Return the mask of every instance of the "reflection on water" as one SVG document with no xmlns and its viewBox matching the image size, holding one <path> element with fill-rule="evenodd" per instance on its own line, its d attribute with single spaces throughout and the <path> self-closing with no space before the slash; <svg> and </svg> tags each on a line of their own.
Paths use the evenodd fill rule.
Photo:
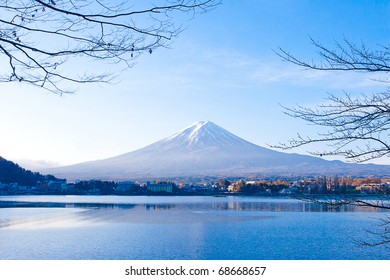
<svg viewBox="0 0 390 280">
<path fill-rule="evenodd" d="M 104 201 L 106 200 L 77 201 L 85 197 L 74 197 L 74 200 L 61 201 L 63 198 L 56 196 L 49 198 L 53 201 L 47 201 L 45 197 L 42 197 L 42 201 L 36 199 L 40 197 L 31 197 L 27 196 L 24 200 L 23 197 L 0 197 L 0 208 L 79 208 L 92 209 L 96 208 L 119 209 L 131 209 L 137 206 L 149 210 L 168 210 L 177 209 L 184 210 L 203 209 L 207 210 L 214 209 L 212 210 L 254 211 L 285 212 L 293 211 L 298 212 L 372 212 L 384 211 L 382 208 L 361 207 L 353 205 L 343 205 L 339 207 L 334 207 L 323 204 L 302 201 L 294 199 L 282 199 L 258 198 L 248 199 L 248 197 L 227 197 L 223 198 L 205 197 L 203 202 L 201 198 L 195 201 L 187 201 L 185 196 L 183 200 L 176 196 L 176 201 L 172 201 L 165 197 L 161 197 L 162 202 L 153 202 L 157 197 L 150 197 L 151 202 L 146 201 L 148 197 L 143 197 L 138 201 L 133 201 L 129 202 L 121 200 L 122 197 L 111 197 L 111 202 Z M 118 198 L 117 202 L 112 200 Z M 96 199 L 100 197 L 92 197 Z"/>
<path fill-rule="evenodd" d="M 17 208 L 13 209 L 0 209 L 0 228 L 29 229 L 37 228 L 58 227 L 77 227 L 83 225 L 85 225 L 87 220 L 83 219 L 80 215 L 84 210 L 74 209 L 64 211 L 64 209 L 59 209 L 53 208 L 49 209 L 25 208 Z"/>
<path fill-rule="evenodd" d="M 367 233 L 367 229 L 373 229 L 378 223 L 374 218 L 384 217 L 388 212 L 370 212 L 369 208 L 358 207 L 349 205 L 338 208 L 329 208 L 323 205 L 291 199 L 281 198 L 246 197 L 145 197 L 87 196 L 10 196 L 0 198 L 0 259 L 390 259 L 389 252 L 386 248 L 360 248 L 352 240 L 367 240 L 372 237 Z"/>
<path fill-rule="evenodd" d="M 255 197 L 173 197 L 157 197 L 161 202 L 156 204 L 156 197 L 101 197 L 83 197 L 73 196 L 69 197 L 55 196 L 24 196 L 19 197 L 0 197 L 0 228 L 24 228 L 29 229 L 47 227 L 77 227 L 113 223 L 126 223 L 159 224 L 232 222 L 245 220 L 268 219 L 272 218 L 274 212 L 358 212 L 382 211 L 384 210 L 348 205 L 335 208 L 326 205 L 292 199 L 267 198 Z"/>
<path fill-rule="evenodd" d="M 272 217 L 261 212 L 252 211 L 248 212 L 241 209 L 240 211 L 223 211 L 228 209 L 219 205 L 211 205 L 216 207 L 211 207 L 207 204 L 183 205 L 168 204 L 114 205 L 98 207 L 95 205 L 82 204 L 66 205 L 62 208 L 38 206 L 34 203 L 31 207 L 24 207 L 10 208 L 11 205 L 7 203 L 9 208 L 0 209 L 0 228 L 23 228 L 27 229 L 47 227 L 77 227 L 104 224 L 116 224 L 120 223 L 129 224 L 182 224 L 205 223 L 228 222 L 268 218 Z"/>
</svg>

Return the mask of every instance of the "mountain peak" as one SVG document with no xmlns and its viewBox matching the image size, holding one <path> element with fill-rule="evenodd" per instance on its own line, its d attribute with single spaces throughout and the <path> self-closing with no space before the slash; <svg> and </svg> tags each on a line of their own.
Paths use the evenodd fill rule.
<svg viewBox="0 0 390 280">
<path fill-rule="evenodd" d="M 179 133 L 187 130 L 191 130 L 196 131 L 206 127 L 207 126 L 213 126 L 211 125 L 218 126 L 213 123 L 213 122 L 206 120 L 208 121 L 200 121 L 196 122 L 193 124 L 185 128 L 181 131 Z"/>
<path fill-rule="evenodd" d="M 234 146 L 241 144 L 248 145 L 248 144 L 253 145 L 248 142 L 229 132 L 223 128 L 210 121 L 199 121 L 184 129 L 163 140 L 164 143 L 170 143 L 176 147 L 185 147 L 193 149 L 201 149 L 205 147 L 211 148 L 215 148 L 217 147 L 221 149 Z"/>
<path fill-rule="evenodd" d="M 192 125 L 201 126 L 208 124 L 206 123 L 211 123 L 213 122 L 207 120 L 205 121 L 199 121 Z"/>
</svg>

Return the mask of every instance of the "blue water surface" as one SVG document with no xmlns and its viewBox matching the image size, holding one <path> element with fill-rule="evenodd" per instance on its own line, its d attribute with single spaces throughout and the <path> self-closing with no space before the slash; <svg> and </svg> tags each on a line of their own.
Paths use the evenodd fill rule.
<svg viewBox="0 0 390 280">
<path fill-rule="evenodd" d="M 152 259 L 175 260 L 181 259 L 212 260 L 216 259 L 291 260 L 329 260 L 348 259 L 365 260 L 390 259 L 390 249 L 384 245 L 373 247 L 360 245 L 361 241 L 376 242 L 379 236 L 371 232 L 381 233 L 385 229 L 380 219 L 384 218 L 390 213 L 376 209 L 348 206 L 335 209 L 312 203 L 286 198 L 229 196 L 225 197 L 193 197 L 137 196 L 132 197 L 116 196 L 10 196 L 0 198 L 0 259 L 58 259 L 62 260 L 75 259 L 89 260 L 108 259 L 115 260 Z"/>
</svg>

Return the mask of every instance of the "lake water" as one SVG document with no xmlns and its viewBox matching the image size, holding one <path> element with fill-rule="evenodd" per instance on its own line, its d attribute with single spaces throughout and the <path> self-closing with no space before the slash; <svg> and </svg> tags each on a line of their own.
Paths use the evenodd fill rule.
<svg viewBox="0 0 390 280">
<path fill-rule="evenodd" d="M 390 259 L 389 247 L 384 246 L 371 247 L 358 245 L 362 241 L 377 241 L 378 236 L 367 231 L 381 232 L 384 228 L 380 220 L 390 213 L 367 208 L 347 206 L 335 209 L 327 208 L 317 204 L 286 198 L 274 198 L 233 196 L 221 197 L 199 196 L 72 196 L 8 196 L 0 198 L 0 259 L 53 259 L 68 260 L 81 259 L 88 260 L 109 259 L 113 260 L 132 259 L 150 260 L 155 259 L 171 260 L 186 259 L 207 260 L 211 259 L 296 260 L 327 260 L 350 259 L 363 260 Z"/>
</svg>

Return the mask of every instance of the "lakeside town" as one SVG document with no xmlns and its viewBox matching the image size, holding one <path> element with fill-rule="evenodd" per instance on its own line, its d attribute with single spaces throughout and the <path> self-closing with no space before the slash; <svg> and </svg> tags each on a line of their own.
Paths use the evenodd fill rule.
<svg viewBox="0 0 390 280">
<path fill-rule="evenodd" d="M 68 183 L 66 179 L 59 179 L 52 177 L 47 177 L 47 180 L 38 181 L 34 186 L 24 186 L 17 183 L 0 183 L 0 195 L 217 195 L 232 194 L 255 195 L 283 195 L 306 194 L 349 194 L 386 195 L 390 194 L 390 179 L 372 178 L 332 177 L 323 177 L 298 178 L 290 179 L 271 178 L 252 180 L 247 180 L 240 178 L 218 179 L 208 178 L 204 180 L 197 180 L 189 182 L 182 181 L 158 180 L 150 182 L 126 181 L 119 182 L 111 181 L 95 180 L 79 181 Z"/>
</svg>

